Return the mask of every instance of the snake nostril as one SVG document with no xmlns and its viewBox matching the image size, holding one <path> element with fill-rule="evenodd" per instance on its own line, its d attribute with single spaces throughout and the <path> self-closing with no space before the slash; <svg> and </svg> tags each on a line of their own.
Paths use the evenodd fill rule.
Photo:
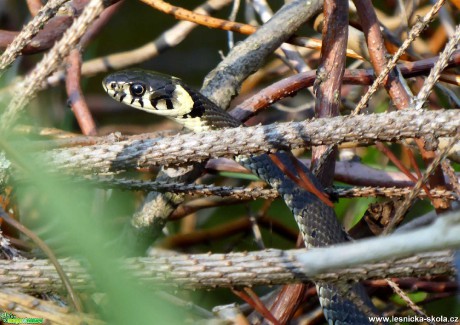
<svg viewBox="0 0 460 325">
<path fill-rule="evenodd" d="M 116 87 L 116 82 L 111 82 L 110 84 L 110 88 L 113 89 L 117 88 Z"/>
</svg>

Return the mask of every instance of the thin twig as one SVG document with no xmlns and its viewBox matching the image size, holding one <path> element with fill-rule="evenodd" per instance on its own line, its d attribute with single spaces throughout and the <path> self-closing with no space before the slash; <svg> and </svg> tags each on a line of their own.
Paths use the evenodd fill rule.
<svg viewBox="0 0 460 325">
<path fill-rule="evenodd" d="M 417 182 L 417 179 L 404 165 L 384 144 L 380 142 L 376 142 L 376 146 L 378 150 L 385 154 L 393 163 L 396 167 L 400 170 L 410 179 L 415 183 Z M 430 197 L 430 193 L 428 187 L 424 185 L 422 186 L 426 194 Z M 422 177 L 420 174 L 419 178 Z"/>
<path fill-rule="evenodd" d="M 268 106 L 281 99 L 291 96 L 301 89 L 312 86 L 316 78 L 316 71 L 310 71 L 291 76 L 274 83 L 262 90 L 233 109 L 230 113 L 236 118 L 243 121 L 254 115 L 259 110 Z M 421 60 L 414 62 L 408 62 L 398 65 L 404 77 L 408 78 L 425 74 L 432 68 L 439 57 L 433 57 L 433 58 Z M 346 69 L 344 74 L 343 83 L 348 84 L 370 85 L 375 79 L 374 75 L 375 71 L 369 69 L 363 70 L 362 69 L 350 70 Z M 460 62 L 460 50 L 455 52 L 449 60 L 449 66 L 458 66 Z"/>
<path fill-rule="evenodd" d="M 454 190 L 455 193 L 460 196 L 460 187 L 459 178 L 455 173 L 455 171 L 452 166 L 449 160 L 445 159 L 441 164 L 444 172 L 449 178 L 450 184 Z"/>
<path fill-rule="evenodd" d="M 366 41 L 372 65 L 377 74 L 381 75 L 382 70 L 386 69 L 387 63 L 387 59 L 388 53 L 386 49 L 379 23 L 374 9 L 370 0 L 354 0 L 361 23 L 363 27 L 363 31 L 366 37 Z M 395 74 L 391 72 L 382 80 L 383 84 L 395 106 L 399 109 L 404 109 L 410 105 L 410 100 L 412 95 L 406 84 L 404 79 L 399 77 L 398 70 Z M 352 114 L 357 114 L 359 110 L 355 109 Z"/>
<path fill-rule="evenodd" d="M 445 0 L 438 0 L 435 4 L 426 15 L 415 24 L 410 31 L 406 39 L 398 50 L 392 57 L 389 61 L 384 69 L 380 73 L 364 96 L 361 99 L 354 111 L 354 114 L 358 114 L 367 104 L 372 95 L 375 93 L 379 86 L 396 65 L 397 62 L 401 56 L 404 52 L 415 39 L 426 27 L 434 18 L 436 14 L 444 4 Z"/>
<path fill-rule="evenodd" d="M 279 195 L 274 189 L 265 189 L 261 187 L 237 187 L 196 184 L 171 183 L 165 182 L 136 180 L 119 178 L 97 177 L 92 178 L 72 179 L 67 181 L 76 184 L 91 184 L 97 187 L 106 188 L 119 188 L 124 190 L 139 191 L 153 191 L 179 193 L 197 196 L 216 196 L 235 199 L 237 201 L 230 201 L 232 204 L 237 203 L 241 200 L 270 199 L 276 199 Z M 413 187 L 384 187 L 366 186 L 364 187 L 344 187 L 326 188 L 326 193 L 330 195 L 342 198 L 365 197 L 381 197 L 394 198 L 403 197 L 410 193 Z M 428 194 L 432 197 L 447 200 L 454 200 L 458 199 L 457 195 L 453 191 L 442 189 L 431 189 Z M 426 192 L 418 193 L 418 197 L 424 199 L 429 197 Z M 216 204 L 211 204 L 204 207 L 211 207 L 216 206 Z"/>
<path fill-rule="evenodd" d="M 32 240 L 46 255 L 54 266 L 61 280 L 69 294 L 71 300 L 75 308 L 79 312 L 83 312 L 83 306 L 70 281 L 59 262 L 54 253 L 43 240 L 40 239 L 34 232 L 30 230 L 22 224 L 8 215 L 1 207 L 0 209 L 0 215 L 3 220 L 24 234 Z"/>
<path fill-rule="evenodd" d="M 7 47 L 0 57 L 0 78 L 3 72 L 15 59 L 19 55 L 21 51 L 32 39 L 39 31 L 48 20 L 52 18 L 63 4 L 70 0 L 50 0 L 43 7 L 33 19 L 33 20 L 26 25 L 22 30 L 19 35 L 15 37 L 14 41 Z"/>
<path fill-rule="evenodd" d="M 259 29 L 255 26 L 226 20 L 197 14 L 183 8 L 171 5 L 161 0 L 140 0 L 143 2 L 164 13 L 172 15 L 178 19 L 190 21 L 207 27 L 237 32 L 243 34 L 250 35 L 256 32 Z M 292 44 L 312 49 L 320 50 L 322 45 L 322 41 L 312 38 L 305 37 L 299 38 L 295 37 L 291 39 L 287 41 L 292 43 Z M 353 50 L 347 49 L 347 55 L 356 58 L 363 58 Z"/>
<path fill-rule="evenodd" d="M 12 313 L 20 319 L 23 318 L 38 319 L 43 319 L 43 324 L 64 324 L 75 325 L 79 324 L 98 325 L 106 325 L 107 323 L 97 318 L 93 315 L 73 312 L 69 312 L 69 308 L 57 305 L 57 304 L 50 301 L 41 299 L 34 296 L 23 293 L 13 289 L 9 289 L 2 286 L 0 293 L 0 310 L 4 313 Z"/>
<path fill-rule="evenodd" d="M 408 209 L 412 204 L 414 200 L 417 196 L 421 189 L 423 184 L 425 184 L 428 179 L 431 175 L 436 169 L 439 165 L 447 156 L 450 150 L 460 139 L 460 132 L 451 138 L 449 143 L 436 157 L 429 166 L 426 171 L 422 178 L 418 180 L 410 194 L 406 197 L 403 203 L 397 209 L 393 218 L 385 229 L 383 233 L 386 234 L 390 233 L 397 224 L 401 221 Z"/>
<path fill-rule="evenodd" d="M 109 54 L 109 55 L 85 61 L 82 66 L 82 75 L 85 76 L 106 72 L 110 70 L 116 70 L 144 62 L 153 58 L 182 42 L 191 31 L 200 25 L 186 21 L 182 21 L 165 31 L 155 39 L 137 48 L 127 51 Z M 208 0 L 205 3 L 194 9 L 194 13 L 199 13 L 204 15 L 208 15 L 213 12 L 221 9 L 233 0 Z M 64 77 L 64 71 L 58 71 L 47 79 L 47 83 L 43 85 L 45 87 L 58 84 Z"/>
<path fill-rule="evenodd" d="M 240 0 L 233 0 L 233 4 L 231 12 L 229 16 L 228 20 L 234 22 L 236 19 L 237 14 L 240 7 Z M 227 33 L 228 37 L 228 46 L 230 50 L 234 45 L 234 36 L 232 31 L 228 31 Z"/>
<path fill-rule="evenodd" d="M 91 0 L 84 10 L 80 17 L 77 18 L 72 25 L 58 42 L 54 46 L 52 50 L 36 65 L 32 72 L 28 74 L 26 78 L 16 86 L 16 92 L 20 96 L 14 96 L 12 100 L 8 105 L 0 120 L 0 128 L 3 133 L 12 127 L 19 114 L 40 88 L 40 86 L 52 72 L 56 70 L 61 61 L 71 50 L 84 34 L 87 29 L 90 25 L 104 9 L 103 0 Z"/>
<path fill-rule="evenodd" d="M 73 49 L 70 53 L 67 59 L 67 66 L 66 89 L 70 105 L 83 134 L 87 136 L 94 136 L 97 134 L 96 125 L 82 92 L 80 87 L 81 67 L 81 52 L 77 49 Z"/>
<path fill-rule="evenodd" d="M 426 103 L 427 99 L 433 88 L 435 84 L 439 79 L 442 72 L 446 67 L 449 59 L 457 47 L 460 39 L 460 25 L 456 26 L 454 35 L 449 40 L 443 51 L 439 57 L 435 65 L 431 70 L 429 75 L 425 81 L 422 88 L 414 100 L 414 109 L 421 109 Z"/>
<path fill-rule="evenodd" d="M 399 297 L 416 313 L 421 316 L 425 319 L 429 319 L 426 313 L 424 313 L 422 309 L 415 303 L 411 300 L 409 296 L 399 287 L 397 283 L 396 284 L 393 280 L 387 279 L 386 280 L 388 284 Z M 436 323 L 434 322 L 430 322 L 426 321 L 431 325 L 436 325 Z"/>
</svg>

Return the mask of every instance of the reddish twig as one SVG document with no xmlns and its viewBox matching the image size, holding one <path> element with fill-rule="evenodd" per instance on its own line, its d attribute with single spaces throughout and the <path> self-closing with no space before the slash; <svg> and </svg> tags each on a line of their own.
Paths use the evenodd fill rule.
<svg viewBox="0 0 460 325">
<path fill-rule="evenodd" d="M 170 4 L 160 0 L 141 0 L 141 1 L 158 10 L 166 14 L 172 15 L 177 19 L 190 21 L 200 25 L 212 28 L 235 32 L 247 35 L 255 33 L 259 29 L 255 26 L 250 25 L 226 20 L 207 16 L 206 15 L 198 14 L 184 8 L 171 5 Z M 317 50 L 320 50 L 322 45 L 322 41 L 313 38 L 303 37 L 293 37 L 287 42 L 300 46 Z M 347 56 L 357 59 L 364 59 L 358 54 L 354 50 L 346 49 Z"/>
<path fill-rule="evenodd" d="M 396 283 L 402 288 L 408 290 L 413 291 L 420 290 L 425 291 L 431 293 L 435 293 L 456 292 L 459 288 L 458 282 L 454 281 L 439 282 L 437 281 L 431 281 L 415 278 L 400 278 L 396 279 L 391 279 Z M 374 287 L 386 287 L 389 285 L 385 279 L 380 280 L 368 280 L 364 281 L 365 284 Z"/>
<path fill-rule="evenodd" d="M 176 19 L 189 21 L 208 27 L 218 29 L 226 30 L 248 35 L 253 34 L 257 29 L 257 27 L 250 25 L 207 16 L 195 13 L 189 10 L 179 7 L 171 5 L 170 4 L 160 0 L 140 0 L 155 9 L 169 15 L 173 15 Z"/>
<path fill-rule="evenodd" d="M 375 144 L 378 150 L 385 154 L 393 163 L 396 167 L 400 170 L 410 179 L 415 183 L 417 182 L 417 179 L 404 165 L 384 144 L 380 142 L 376 142 Z M 434 200 L 433 199 L 427 186 L 424 183 L 423 188 L 430 200 Z M 420 174 L 420 171 L 417 167 L 417 170 Z M 418 178 L 422 177 L 421 173 Z"/>
<path fill-rule="evenodd" d="M 21 54 L 33 54 L 45 51 L 51 48 L 54 44 L 63 34 L 70 26 L 73 20 L 69 17 L 55 17 L 49 21 L 39 33 L 33 38 L 29 44 L 22 49 Z M 9 44 L 13 42 L 13 41 L 19 33 L 10 31 L 0 30 L 0 50 L 6 49 Z"/>
<path fill-rule="evenodd" d="M 83 134 L 89 136 L 93 136 L 97 134 L 95 123 L 87 105 L 80 87 L 81 65 L 81 55 L 78 49 L 73 49 L 69 55 L 67 62 L 66 89 L 70 104 Z"/>
<path fill-rule="evenodd" d="M 165 240 L 161 243 L 161 247 L 164 248 L 191 247 L 190 246 L 209 242 L 215 240 L 220 240 L 223 238 L 251 231 L 252 223 L 247 217 L 243 217 L 212 228 L 207 229 L 197 230 L 191 233 L 179 234 L 165 238 Z M 297 238 L 297 234 L 287 228 L 282 226 L 278 228 L 276 223 L 274 223 L 272 218 L 262 216 L 257 219 L 257 223 L 265 228 L 273 230 L 281 236 L 293 242 Z"/>
<path fill-rule="evenodd" d="M 417 177 L 418 178 L 422 177 L 422 174 L 415 159 L 415 157 L 411 148 L 407 146 L 403 146 L 402 148 L 403 150 L 406 154 L 409 159 L 410 163 L 410 164 L 413 168 Z"/>
<path fill-rule="evenodd" d="M 242 291 L 235 289 L 231 289 L 233 293 L 241 299 L 243 300 L 251 306 L 264 317 L 269 320 L 274 324 L 276 325 L 280 325 L 280 324 L 260 300 L 255 293 L 251 290 L 245 287 L 245 291 L 249 293 L 247 294 Z"/>
<path fill-rule="evenodd" d="M 360 19 L 363 31 L 365 35 L 371 62 L 376 73 L 379 74 L 383 71 L 387 63 L 388 52 L 387 52 L 375 11 L 370 0 L 354 0 L 358 15 Z M 398 109 L 404 109 L 409 107 L 411 98 L 408 92 L 394 71 L 393 71 L 384 79 L 383 84 L 393 102 Z"/>
<path fill-rule="evenodd" d="M 261 314 L 275 325 L 281 325 L 280 323 L 267 308 L 257 295 L 251 288 L 245 287 L 244 289 L 248 295 L 250 297 L 257 307 L 256 309 L 260 312 L 260 311 L 264 311 Z"/>
<path fill-rule="evenodd" d="M 366 39 L 369 51 L 371 62 L 377 74 L 380 75 L 385 69 L 387 65 L 387 61 L 388 53 L 385 47 L 379 23 L 376 16 L 375 11 L 370 0 L 354 0 Z M 383 84 L 393 102 L 397 109 L 401 110 L 410 107 L 411 101 L 411 96 L 410 91 L 404 81 L 398 78 L 396 70 L 392 70 L 387 77 L 383 79 Z M 416 139 L 417 146 L 419 147 L 422 157 L 427 165 L 431 163 L 435 157 L 435 152 L 425 149 L 425 141 L 422 139 Z M 444 177 L 441 169 L 439 166 L 434 172 L 432 177 L 429 178 L 429 183 L 432 188 L 439 186 L 445 187 Z M 437 210 L 446 208 L 443 202 L 434 199 L 433 204 Z"/>
<path fill-rule="evenodd" d="M 303 284 L 297 284 L 287 285 L 283 286 L 283 287 L 273 303 L 270 310 L 274 316 L 278 319 L 281 324 L 287 324 L 291 320 L 301 304 L 304 301 L 309 285 Z M 316 290 L 312 295 L 312 296 L 316 294 Z M 302 246 L 303 244 L 303 240 L 301 240 Z"/>
<path fill-rule="evenodd" d="M 313 85 L 316 77 L 316 71 L 308 71 L 310 72 L 301 73 L 285 78 L 271 85 L 260 91 L 254 96 L 246 100 L 231 111 L 231 114 L 236 118 L 243 121 L 256 114 L 257 111 L 270 105 L 275 102 L 287 97 L 291 96 L 300 90 Z M 398 66 L 403 76 L 407 78 L 427 74 L 439 57 L 434 57 L 414 62 L 407 62 Z M 343 78 L 343 84 L 371 85 L 375 78 L 375 72 L 372 70 L 350 70 L 346 69 Z M 453 54 L 449 60 L 449 67 L 460 65 L 460 49 Z"/>
</svg>

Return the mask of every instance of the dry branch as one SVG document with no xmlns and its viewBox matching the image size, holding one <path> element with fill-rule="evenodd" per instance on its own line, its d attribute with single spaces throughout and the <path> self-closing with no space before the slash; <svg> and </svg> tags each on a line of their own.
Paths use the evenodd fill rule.
<svg viewBox="0 0 460 325">
<path fill-rule="evenodd" d="M 43 318 L 45 324 L 68 325 L 79 325 L 83 324 L 98 325 L 102 325 L 106 323 L 96 318 L 92 315 L 72 312 L 66 307 L 59 306 L 49 301 L 42 300 L 17 291 L 12 289 L 2 288 L 0 292 L 0 309 L 3 312 L 11 312 L 16 316 L 22 318 Z"/>
<path fill-rule="evenodd" d="M 347 142 L 371 143 L 375 141 L 396 141 L 408 138 L 419 138 L 424 136 L 447 137 L 456 135 L 460 126 L 460 116 L 457 110 L 423 112 L 405 111 L 362 116 L 326 118 L 305 122 L 294 122 L 242 128 L 244 127 L 200 133 L 193 133 L 158 139 L 123 141 L 115 143 L 74 148 L 52 150 L 43 155 L 44 162 L 61 170 L 74 171 L 86 173 L 102 173 L 119 172 L 124 170 L 155 165 L 186 164 L 194 161 L 198 162 L 217 157 L 230 157 L 247 154 L 258 154 L 298 148 L 307 146 Z"/>
<path fill-rule="evenodd" d="M 308 256 L 317 256 L 316 251 L 294 250 L 283 251 L 274 249 L 242 253 L 212 254 L 180 254 L 159 250 L 153 250 L 149 257 L 130 258 L 122 261 L 120 267 L 131 275 L 148 284 L 158 286 L 169 286 L 173 284 L 185 288 L 207 288 L 283 284 L 322 280 L 327 281 L 358 281 L 366 279 L 376 279 L 388 277 L 409 277 L 430 276 L 450 274 L 454 273 L 452 252 L 448 251 L 420 254 L 408 258 L 381 262 L 373 264 L 364 264 L 351 268 L 327 272 L 305 269 L 302 265 L 307 265 L 313 260 Z M 14 288 L 29 292 L 36 292 L 62 289 L 62 284 L 52 264 L 47 260 L 20 260 L 16 261 L 0 260 L 0 281 L 5 288 Z M 69 258 L 60 260 L 60 262 L 74 288 L 81 290 L 95 287 L 92 280 L 80 262 Z M 321 253 L 327 254 L 326 249 L 321 249 Z M 303 262 L 299 264 L 299 258 L 303 258 Z"/>
<path fill-rule="evenodd" d="M 213 196 L 226 197 L 238 200 L 273 199 L 279 196 L 278 192 L 273 189 L 266 189 L 259 187 L 241 187 L 221 186 L 197 184 L 172 183 L 157 181 L 147 181 L 108 177 L 96 177 L 94 178 L 68 179 L 64 181 L 74 181 L 78 183 L 90 183 L 97 187 L 106 188 L 120 188 L 124 190 L 147 191 L 168 192 L 202 196 Z M 413 189 L 410 187 L 399 188 L 393 187 L 374 187 L 368 186 L 366 187 L 338 188 L 326 188 L 325 191 L 330 195 L 341 198 L 366 197 L 377 197 L 398 198 L 406 196 Z M 442 189 L 433 189 L 429 191 L 432 198 L 441 198 L 445 200 L 458 200 L 456 192 Z M 427 194 L 421 191 L 418 195 L 419 198 L 427 198 Z"/>
<path fill-rule="evenodd" d="M 33 37 L 38 33 L 40 29 L 48 20 L 52 18 L 63 4 L 70 0 L 52 0 L 47 3 L 38 13 L 31 22 L 24 27 L 20 33 L 14 40 L 6 49 L 2 54 L 0 58 L 0 77 L 2 73 L 2 70 L 9 66 L 20 53 L 23 48 L 29 43 L 30 43 Z"/>
<path fill-rule="evenodd" d="M 87 29 L 90 25 L 104 9 L 104 5 L 102 0 L 91 0 L 84 9 L 81 16 L 77 18 L 69 29 L 65 33 L 61 39 L 57 42 L 50 51 L 35 67 L 27 76 L 24 80 L 16 85 L 16 93 L 22 96 L 15 96 L 8 105 L 5 111 L 1 116 L 0 125 L 2 132 L 12 127 L 19 114 L 40 88 L 40 86 L 52 72 L 56 70 L 61 63 L 62 59 L 67 56 L 72 49 L 82 37 Z"/>
</svg>

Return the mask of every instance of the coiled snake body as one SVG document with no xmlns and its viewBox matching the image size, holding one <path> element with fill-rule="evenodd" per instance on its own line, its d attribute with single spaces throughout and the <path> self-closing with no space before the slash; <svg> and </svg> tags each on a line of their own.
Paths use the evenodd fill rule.
<svg viewBox="0 0 460 325">
<path fill-rule="evenodd" d="M 135 69 L 116 72 L 106 77 L 103 82 L 103 87 L 110 96 L 119 101 L 138 109 L 151 113 L 166 116 L 175 120 L 190 130 L 196 132 L 204 132 L 208 130 L 230 127 L 237 127 L 242 124 L 225 112 L 196 90 L 192 89 L 176 78 L 148 71 Z M 347 236 L 337 219 L 334 210 L 308 191 L 299 187 L 277 167 L 273 161 L 266 155 L 258 156 L 244 156 L 236 157 L 238 161 L 278 191 L 292 212 L 303 236 L 307 248 L 327 246 L 349 240 Z M 360 284 L 345 285 L 338 285 L 319 282 L 316 283 L 321 304 L 326 318 L 330 324 L 370 324 L 368 316 L 375 315 L 372 304 Z M 286 153 L 281 152 L 276 155 L 289 170 L 295 170 L 292 160 Z M 303 170 L 317 188 L 322 191 L 322 187 L 310 171 L 302 165 Z"/>
</svg>

